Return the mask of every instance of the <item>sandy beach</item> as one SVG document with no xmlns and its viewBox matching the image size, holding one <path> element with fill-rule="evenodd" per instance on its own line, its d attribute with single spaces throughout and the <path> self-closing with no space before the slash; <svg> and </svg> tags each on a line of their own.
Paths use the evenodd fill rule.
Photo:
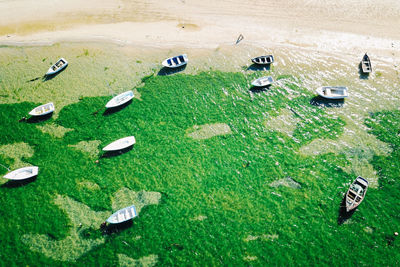
<svg viewBox="0 0 400 267">
<path fill-rule="evenodd" d="M 147 1 L 112 1 L 108 0 L 94 1 L 55 1 L 48 0 L 40 1 L 20 0 L 16 1 L 4 0 L 0 2 L 0 44 L 6 45 L 41 44 L 49 44 L 65 41 L 109 41 L 121 44 L 170 48 L 176 46 L 204 48 L 215 48 L 221 45 L 233 45 L 240 33 L 246 38 L 242 42 L 260 47 L 291 46 L 305 47 L 326 51 L 341 51 L 357 53 L 382 51 L 382 56 L 392 56 L 400 50 L 400 19 L 398 15 L 400 11 L 400 2 L 395 0 L 373 1 L 350 1 L 285 0 L 273 1 L 227 0 L 221 1 L 175 0 L 166 2 L 157 0 Z"/>
</svg>

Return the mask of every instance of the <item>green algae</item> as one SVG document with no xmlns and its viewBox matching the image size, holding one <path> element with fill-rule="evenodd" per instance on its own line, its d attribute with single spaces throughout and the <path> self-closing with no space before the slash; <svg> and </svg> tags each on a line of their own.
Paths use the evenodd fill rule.
<svg viewBox="0 0 400 267">
<path fill-rule="evenodd" d="M 396 205 L 398 188 L 398 130 L 388 130 L 391 111 L 381 115 L 377 113 L 365 122 L 370 128 L 370 134 L 392 147 L 384 153 L 371 149 L 363 157 L 377 173 L 379 188 L 370 188 L 364 201 L 350 219 L 343 224 L 338 225 L 339 207 L 348 184 L 358 174 L 352 171 L 344 172 L 342 166 L 351 165 L 345 154 L 332 151 L 314 154 L 300 153 L 304 147 L 309 146 L 318 139 L 336 142 L 345 133 L 346 121 L 341 116 L 333 118 L 328 110 L 309 104 L 310 94 L 303 88 L 299 79 L 284 77 L 269 90 L 255 93 L 249 92 L 248 84 L 256 75 L 243 73 L 225 73 L 216 71 L 190 75 L 150 76 L 139 89 L 142 101 L 134 98 L 131 104 L 114 113 L 105 114 L 104 105 L 110 96 L 85 97 L 58 109 L 58 117 L 37 124 L 19 123 L 18 119 L 39 103 L 20 103 L 0 105 L 1 145 L 24 142 L 35 150 L 29 162 L 42 168 L 37 180 L 21 187 L 1 186 L 0 235 L 5 244 L 0 254 L 6 265 L 16 261 L 31 265 L 101 265 L 134 264 L 150 255 L 157 255 L 157 264 L 164 265 L 314 265 L 367 265 L 372 261 L 381 265 L 397 265 L 399 260 L 397 239 L 388 245 L 387 237 L 397 230 L 399 210 Z M 91 157 L 72 146 L 84 141 L 97 140 L 104 144 L 128 135 L 135 135 L 137 142 L 131 150 L 114 156 L 100 158 L 97 164 Z M 98 230 L 99 224 L 115 210 L 132 203 L 140 207 L 140 216 L 133 221 L 132 226 L 109 236 L 102 236 Z M 197 125 L 210 125 L 220 122 L 228 124 L 232 132 L 227 135 L 218 135 L 199 141 L 187 137 L 187 130 Z M 283 114 L 290 116 L 288 111 L 293 112 L 289 135 L 277 127 L 267 127 L 266 122 Z M 42 132 L 37 126 L 51 123 L 73 130 L 58 138 Z M 295 190 L 283 186 L 271 188 L 270 184 L 287 177 L 295 177 L 302 190 Z M 7 158 L 1 155 L 0 164 L 6 163 Z M 375 230 L 371 233 L 365 231 L 365 226 Z M 2 130 L 13 128 L 13 132 Z"/>
<path fill-rule="evenodd" d="M 105 241 L 104 237 L 100 237 L 95 239 L 89 239 L 83 238 L 82 232 L 86 229 L 91 228 L 97 228 L 104 220 L 109 213 L 107 212 L 98 212 L 92 211 L 89 207 L 66 196 L 59 195 L 54 200 L 55 204 L 65 211 L 70 221 L 70 229 L 67 236 L 61 240 L 54 240 L 47 235 L 33 234 L 25 234 L 22 238 L 23 243 L 27 244 L 32 251 L 38 252 L 43 254 L 47 257 L 60 261 L 74 261 L 85 253 L 89 251 L 94 247 L 104 243 Z"/>
<path fill-rule="evenodd" d="M 61 240 L 54 240 L 47 235 L 31 234 L 27 234 L 22 237 L 22 241 L 29 246 L 30 249 L 36 252 L 42 253 L 47 257 L 60 261 L 74 262 L 78 258 L 95 247 L 105 242 L 105 238 L 101 236 L 97 233 L 94 238 L 87 234 L 94 231 L 90 229 L 99 229 L 101 223 L 112 214 L 106 211 L 101 211 L 97 212 L 90 209 L 88 206 L 74 200 L 67 196 L 58 195 L 54 201 L 56 205 L 66 212 L 70 221 L 69 225 L 70 229 L 67 236 Z M 126 188 L 123 188 L 115 193 L 114 199 L 112 205 L 113 209 L 120 209 L 133 204 L 136 205 L 138 214 L 145 205 L 157 204 L 161 197 L 159 193 L 155 192 L 133 192 Z M 157 258 L 151 257 L 138 260 L 138 264 L 152 264 Z M 97 186 L 90 184 L 92 188 Z M 88 182 L 85 183 L 87 188 Z"/>
</svg>

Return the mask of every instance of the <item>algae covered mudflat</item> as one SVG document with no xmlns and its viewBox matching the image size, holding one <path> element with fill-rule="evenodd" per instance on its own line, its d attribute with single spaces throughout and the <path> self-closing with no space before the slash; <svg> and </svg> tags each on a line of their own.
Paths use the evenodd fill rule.
<svg viewBox="0 0 400 267">
<path fill-rule="evenodd" d="M 315 96 L 309 84 L 312 77 L 301 76 L 279 64 L 268 71 L 247 69 L 235 73 L 212 70 L 188 71 L 171 75 L 157 75 L 156 66 L 146 62 L 137 76 L 146 78 L 132 85 L 128 77 L 139 71 L 135 68 L 119 73 L 114 66 L 106 64 L 108 52 L 93 49 L 81 57 L 82 49 L 76 49 L 69 67 L 52 80 L 25 82 L 35 73 L 20 71 L 25 79 L 23 83 L 3 64 L 0 73 L 2 98 L 0 109 L 0 164 L 7 166 L 30 164 L 40 166 L 40 172 L 36 180 L 23 185 L 2 181 L 0 199 L 0 222 L 1 258 L 3 264 L 56 265 L 94 265 L 113 266 L 133 264 L 154 265 L 323 265 L 399 265 L 399 242 L 392 233 L 399 230 L 398 183 L 400 112 L 384 111 L 382 106 L 390 107 L 383 98 L 366 110 L 354 99 L 334 107 L 311 101 Z M 349 218 L 343 218 L 339 207 L 349 184 L 362 171 L 378 180 L 357 211 Z M 112 212 L 132 203 L 136 205 L 139 215 L 127 228 L 107 234 L 101 232 L 100 225 Z M 35 123 L 18 122 L 31 108 L 56 97 L 56 115 L 47 120 Z M 122 109 L 112 113 L 107 112 L 104 106 L 117 89 L 134 89 L 141 95 Z M 132 149 L 120 155 L 104 156 L 100 148 L 119 138 L 134 135 L 137 141 Z M 276 83 L 266 90 L 250 90 L 251 81 L 267 72 L 275 77 Z M 91 61 L 101 63 L 80 80 L 72 77 L 74 60 L 77 66 L 88 67 Z M 383 77 L 375 86 L 387 85 Z M 355 142 L 353 133 L 362 133 Z M 21 65 L 10 63 L 16 71 Z"/>
</svg>

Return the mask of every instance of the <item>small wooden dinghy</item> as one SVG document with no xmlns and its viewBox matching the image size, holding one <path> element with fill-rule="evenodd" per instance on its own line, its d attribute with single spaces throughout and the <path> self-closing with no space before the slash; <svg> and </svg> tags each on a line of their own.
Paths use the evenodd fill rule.
<svg viewBox="0 0 400 267">
<path fill-rule="evenodd" d="M 162 65 L 165 67 L 172 68 L 176 68 L 184 65 L 188 63 L 188 58 L 186 54 L 182 54 L 182 55 L 177 56 L 166 59 L 162 62 Z"/>
<path fill-rule="evenodd" d="M 37 107 L 33 109 L 33 110 L 29 112 L 29 115 L 34 116 L 41 116 L 54 112 L 55 108 L 53 103 L 51 102 Z"/>
<path fill-rule="evenodd" d="M 106 221 L 111 224 L 116 224 L 124 222 L 134 218 L 138 216 L 137 215 L 136 209 L 134 205 L 127 207 L 120 210 L 119 210 L 110 216 Z"/>
<path fill-rule="evenodd" d="M 267 77 L 262 77 L 255 80 L 251 83 L 253 86 L 258 87 L 265 87 L 270 85 L 274 82 L 272 77 L 270 76 L 265 76 Z"/>
<path fill-rule="evenodd" d="M 362 59 L 361 64 L 361 68 L 363 73 L 371 73 L 372 71 L 372 69 L 371 62 L 369 57 L 366 52 Z"/>
<path fill-rule="evenodd" d="M 9 173 L 4 176 L 3 177 L 7 179 L 14 180 L 21 180 L 31 178 L 37 175 L 38 173 L 39 168 L 36 166 L 28 166 L 30 167 L 26 167 L 20 168 Z"/>
<path fill-rule="evenodd" d="M 129 147 L 135 144 L 135 137 L 133 136 L 128 136 L 130 137 L 125 137 L 117 140 L 111 143 L 102 149 L 102 150 L 107 152 L 110 151 L 115 151 L 124 149 Z"/>
<path fill-rule="evenodd" d="M 130 90 L 113 97 L 106 105 L 106 108 L 113 108 L 124 104 L 131 100 L 134 96 L 133 92 Z"/>
<path fill-rule="evenodd" d="M 329 99 L 342 99 L 348 97 L 348 89 L 347 87 L 339 86 L 324 86 L 316 89 L 317 94 L 321 96 L 322 97 Z"/>
<path fill-rule="evenodd" d="M 368 181 L 360 176 L 355 179 L 355 180 L 350 186 L 350 187 L 346 194 L 346 211 L 348 212 L 354 209 L 361 203 L 364 198 L 368 188 Z"/>
<path fill-rule="evenodd" d="M 68 63 L 64 58 L 60 58 L 55 64 L 50 67 L 46 74 L 47 76 L 55 74 L 59 72 L 65 68 L 68 64 Z"/>
<path fill-rule="evenodd" d="M 274 62 L 274 58 L 273 55 L 265 55 L 267 56 L 262 56 L 256 57 L 250 60 L 255 64 L 264 65 L 272 64 Z"/>
</svg>

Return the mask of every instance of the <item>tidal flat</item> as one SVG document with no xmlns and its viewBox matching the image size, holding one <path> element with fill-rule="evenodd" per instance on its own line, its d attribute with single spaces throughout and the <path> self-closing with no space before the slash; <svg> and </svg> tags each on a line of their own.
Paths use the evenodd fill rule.
<svg viewBox="0 0 400 267">
<path fill-rule="evenodd" d="M 32 181 L 17 183 L 3 179 L 0 183 L 0 258 L 3 265 L 61 266 L 202 265 L 266 266 L 353 265 L 396 266 L 400 264 L 399 241 L 393 233 L 400 230 L 399 188 L 400 97 L 392 93 L 400 86 L 399 76 L 386 60 L 376 60 L 374 71 L 368 78 L 357 72 L 358 59 L 346 54 L 340 59 L 329 54 L 283 48 L 272 51 L 250 47 L 223 47 L 213 50 L 190 49 L 187 53 L 192 60 L 186 68 L 176 72 L 161 69 L 161 59 L 176 54 L 180 50 L 143 49 L 105 44 L 82 44 L 73 43 L 48 46 L 0 47 L 0 165 L 12 168 L 28 165 L 39 165 L 39 175 Z M 349 185 L 359 174 L 371 182 L 366 198 L 349 218 L 341 213 L 342 200 Z M 102 233 L 100 226 L 115 210 L 131 204 L 139 207 L 139 215 L 128 226 L 111 233 Z M 315 96 L 315 88 L 321 85 L 348 85 L 350 97 L 343 101 L 328 102 Z M 101 148 L 118 138 L 135 135 L 136 143 L 132 149 L 120 155 L 104 156 Z M 52 101 L 57 109 L 51 118 L 41 121 L 20 121 L 34 107 Z M 104 106 L 111 97 L 126 90 L 134 90 L 135 97 L 130 104 L 114 112 L 107 112 Z M 249 54 L 257 53 L 274 53 L 276 62 L 268 68 L 259 68 L 249 63 Z M 43 79 L 43 74 L 60 56 L 69 60 L 69 67 L 51 79 Z M 273 75 L 275 83 L 267 89 L 259 90 L 251 88 L 250 81 L 265 75 Z M 0 167 L 0 175 L 7 173 L 7 168 Z"/>
</svg>

